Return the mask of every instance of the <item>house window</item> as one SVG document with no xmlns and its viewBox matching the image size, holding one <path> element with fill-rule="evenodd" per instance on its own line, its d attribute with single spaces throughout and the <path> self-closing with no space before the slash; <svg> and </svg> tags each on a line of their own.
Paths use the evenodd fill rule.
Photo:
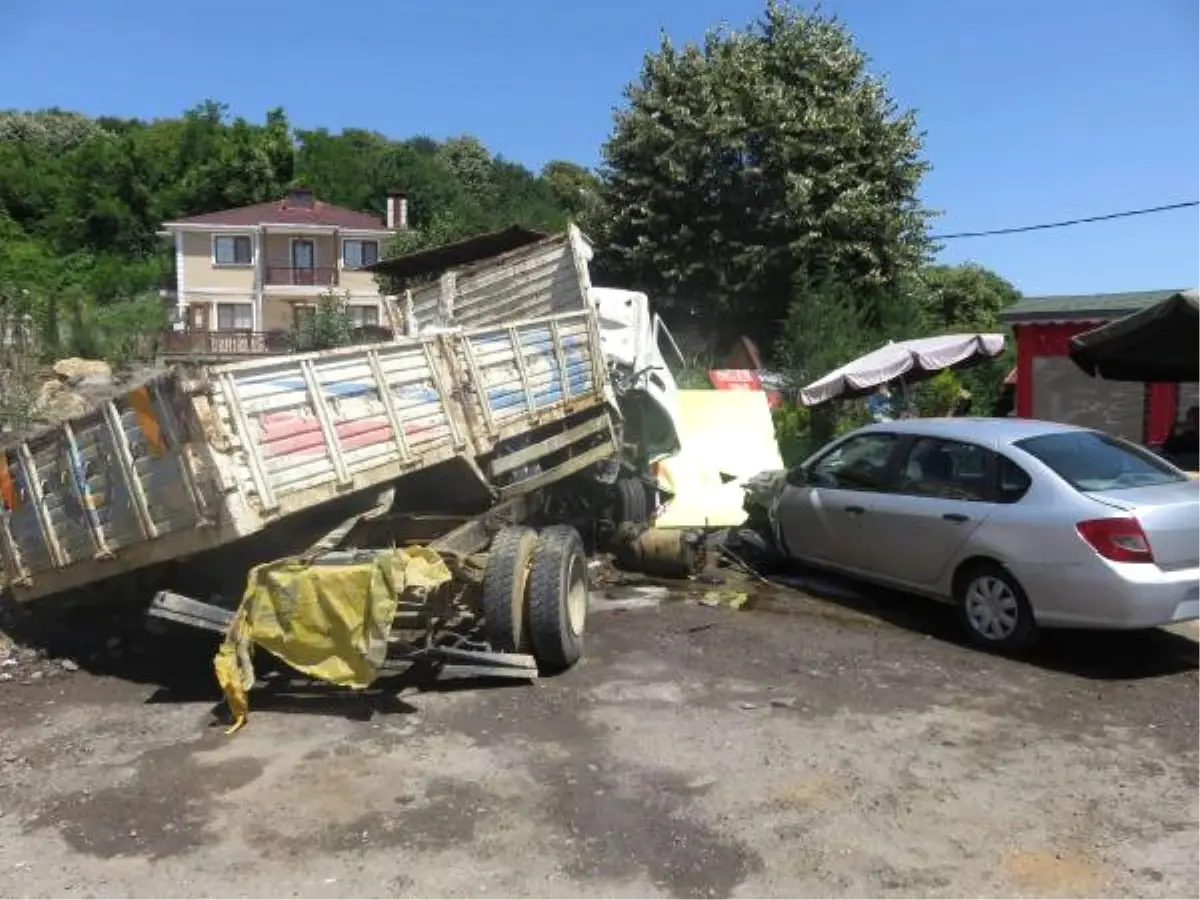
<svg viewBox="0 0 1200 900">
<path fill-rule="evenodd" d="M 375 327 L 379 326 L 379 309 L 377 305 L 352 305 L 348 307 L 352 328 Z"/>
<path fill-rule="evenodd" d="M 343 263 L 346 268 L 359 268 L 372 265 L 378 261 L 379 255 L 379 248 L 378 241 L 374 240 L 346 239 L 343 243 Z"/>
<path fill-rule="evenodd" d="M 240 330 L 249 331 L 253 329 L 253 308 L 251 303 L 217 303 L 217 329 L 221 331 Z"/>
<path fill-rule="evenodd" d="M 250 236 L 219 235 L 214 237 L 214 262 L 218 265 L 250 265 L 252 261 L 252 243 Z"/>
</svg>

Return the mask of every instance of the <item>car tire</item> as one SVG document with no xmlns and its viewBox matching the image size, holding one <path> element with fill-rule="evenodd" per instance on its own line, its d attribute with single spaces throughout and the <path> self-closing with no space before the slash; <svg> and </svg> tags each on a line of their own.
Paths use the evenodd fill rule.
<svg viewBox="0 0 1200 900">
<path fill-rule="evenodd" d="M 495 652 L 510 653 L 528 653 L 530 645 L 527 618 L 527 599 L 531 568 L 538 539 L 537 532 L 531 528 L 518 526 L 506 526 L 498 532 L 490 545 L 482 585 L 482 606 L 484 614 L 484 636 Z"/>
<path fill-rule="evenodd" d="M 541 668 L 550 672 L 564 671 L 575 664 L 582 655 L 588 603 L 588 584 L 587 561 L 582 540 L 577 530 L 567 525 L 553 525 L 543 530 L 538 538 L 529 583 L 529 630 L 534 656 Z"/>
<path fill-rule="evenodd" d="M 998 563 L 980 562 L 966 568 L 955 578 L 955 598 L 961 623 L 969 638 L 977 645 L 1008 653 L 1024 650 L 1034 643 L 1038 635 L 1038 627 L 1026 594 L 1020 584 L 1008 570 Z"/>
<path fill-rule="evenodd" d="M 617 518 L 617 524 L 627 522 L 638 525 L 646 524 L 649 519 L 649 503 L 646 488 L 643 482 L 637 478 L 623 477 L 616 482 Z"/>
</svg>

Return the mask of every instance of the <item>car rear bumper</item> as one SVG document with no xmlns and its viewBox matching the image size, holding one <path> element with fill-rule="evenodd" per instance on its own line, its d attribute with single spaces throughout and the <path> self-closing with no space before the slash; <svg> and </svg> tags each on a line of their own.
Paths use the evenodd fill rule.
<svg viewBox="0 0 1200 900">
<path fill-rule="evenodd" d="M 1037 621 L 1045 626 L 1072 626 L 1123 629 L 1151 628 L 1200 618 L 1200 568 L 1164 572 L 1155 565 L 1111 563 L 1098 558 L 1093 565 L 1064 567 L 1054 572 L 1045 572 L 1034 590 L 1027 588 Z"/>
</svg>

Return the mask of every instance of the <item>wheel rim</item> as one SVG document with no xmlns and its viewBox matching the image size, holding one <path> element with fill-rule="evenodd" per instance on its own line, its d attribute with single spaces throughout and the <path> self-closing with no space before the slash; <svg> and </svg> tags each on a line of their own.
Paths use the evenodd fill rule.
<svg viewBox="0 0 1200 900">
<path fill-rule="evenodd" d="M 568 589 L 566 599 L 567 624 L 572 634 L 577 637 L 583 634 L 587 611 L 588 597 L 588 590 L 583 560 L 577 556 L 572 559 L 568 580 Z"/>
<path fill-rule="evenodd" d="M 972 628 L 987 640 L 998 641 L 1007 638 L 1013 634 L 1019 624 L 1020 610 L 1017 598 L 1013 590 L 1003 579 L 990 575 L 981 575 L 971 581 L 965 593 L 965 610 Z"/>
</svg>

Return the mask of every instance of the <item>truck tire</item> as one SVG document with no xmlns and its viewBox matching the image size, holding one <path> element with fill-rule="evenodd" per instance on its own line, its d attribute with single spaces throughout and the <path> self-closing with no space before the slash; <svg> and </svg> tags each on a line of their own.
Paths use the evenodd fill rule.
<svg viewBox="0 0 1200 900">
<path fill-rule="evenodd" d="M 622 477 L 616 482 L 617 524 L 628 522 L 639 525 L 646 524 L 649 519 L 649 505 L 646 487 L 639 478 Z"/>
<path fill-rule="evenodd" d="M 581 537 L 573 526 L 553 525 L 543 530 L 538 539 L 529 584 L 529 627 L 534 656 L 542 669 L 555 672 L 570 668 L 582 654 L 588 602 L 588 585 L 587 562 Z"/>
<path fill-rule="evenodd" d="M 526 609 L 530 570 L 538 540 L 537 532 L 528 527 L 508 526 L 498 532 L 490 545 L 482 585 L 482 604 L 484 616 L 484 635 L 495 652 L 527 653 L 529 649 Z"/>
</svg>

